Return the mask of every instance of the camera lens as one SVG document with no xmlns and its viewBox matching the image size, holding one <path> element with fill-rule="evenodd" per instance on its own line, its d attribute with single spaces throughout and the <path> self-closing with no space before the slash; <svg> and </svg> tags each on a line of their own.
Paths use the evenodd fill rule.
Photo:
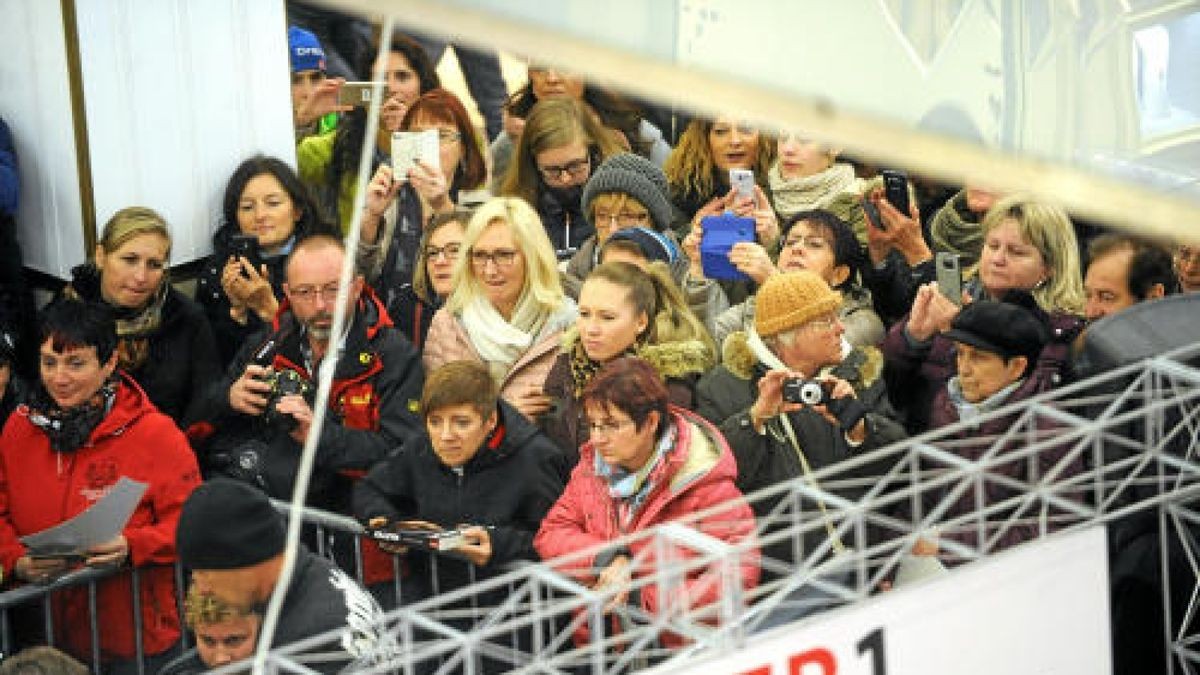
<svg viewBox="0 0 1200 675">
<path fill-rule="evenodd" d="M 807 381 L 800 385 L 799 390 L 799 398 L 801 403 L 810 406 L 818 405 L 824 402 L 824 390 L 821 384 L 815 381 Z"/>
</svg>

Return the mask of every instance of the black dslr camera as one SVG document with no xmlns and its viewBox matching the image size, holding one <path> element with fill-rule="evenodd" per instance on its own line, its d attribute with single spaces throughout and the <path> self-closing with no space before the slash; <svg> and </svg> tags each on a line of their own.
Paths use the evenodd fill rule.
<svg viewBox="0 0 1200 675">
<path fill-rule="evenodd" d="M 270 369 L 264 379 L 271 386 L 266 407 L 262 415 L 263 422 L 269 426 L 277 428 L 290 432 L 296 426 L 296 420 L 290 415 L 277 411 L 278 402 L 284 397 L 291 395 L 299 395 L 311 404 L 314 390 L 311 382 L 298 372 L 292 369 L 285 368 L 278 370 Z"/>
<path fill-rule="evenodd" d="M 838 398 L 832 398 L 832 383 L 796 378 L 785 380 L 781 396 L 785 402 L 801 404 L 809 407 L 821 405 L 825 405 L 829 413 L 837 419 L 841 427 L 848 430 L 852 428 L 865 416 L 867 411 L 864 405 L 853 396 Z"/>
</svg>

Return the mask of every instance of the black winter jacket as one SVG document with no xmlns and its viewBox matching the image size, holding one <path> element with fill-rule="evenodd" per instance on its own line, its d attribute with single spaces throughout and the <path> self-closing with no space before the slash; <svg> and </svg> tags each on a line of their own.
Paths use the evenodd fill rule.
<svg viewBox="0 0 1200 675">
<path fill-rule="evenodd" d="M 203 308 L 217 340 L 221 367 L 225 367 L 232 361 L 239 350 L 251 336 L 266 329 L 269 325 L 252 312 L 248 312 L 247 323 L 243 325 L 230 318 L 231 305 L 221 284 L 221 276 L 226 263 L 232 254 L 232 236 L 237 233 L 236 229 L 227 226 L 218 231 L 214 238 L 214 253 L 205 259 L 197 280 L 195 299 Z M 282 285 L 285 279 L 286 254 L 263 259 L 270 276 L 269 280 L 276 298 L 282 302 L 283 298 Z"/>
<path fill-rule="evenodd" d="M 538 560 L 532 543 L 542 519 L 564 489 L 562 452 L 511 406 L 502 400 L 499 405 L 499 425 L 472 459 L 458 471 L 442 464 L 425 434 L 408 446 L 397 450 L 359 481 L 354 491 L 354 514 L 364 523 L 381 516 L 390 521 L 414 519 L 428 521 L 450 529 L 462 524 L 493 526 L 490 535 L 493 552 L 487 564 L 475 571 L 477 581 L 503 572 L 511 562 Z M 469 582 L 468 562 L 446 553 L 437 566 L 439 592 L 460 588 Z M 426 586 L 418 597 L 431 594 L 429 554 L 412 548 L 407 555 L 413 575 L 404 583 Z"/>
<path fill-rule="evenodd" d="M 141 387 L 158 410 L 171 417 L 180 428 L 185 430 L 200 417 L 205 395 L 212 377 L 220 368 L 216 342 L 208 322 L 200 306 L 170 286 L 162 309 L 159 329 L 149 337 L 149 355 L 141 365 L 128 373 Z M 81 298 L 92 302 L 101 301 L 99 271 L 89 263 L 72 269 L 73 278 L 70 285 Z"/>
<path fill-rule="evenodd" d="M 359 300 L 357 310 L 335 370 L 329 408 L 317 448 L 314 471 L 307 499 L 308 506 L 349 514 L 351 483 L 394 450 L 421 432 L 422 425 L 415 412 L 423 384 L 423 372 L 419 356 L 405 338 L 393 328 L 377 297 L 367 288 Z M 216 430 L 203 457 L 207 469 L 229 473 L 220 467 L 250 443 L 259 455 L 259 476 L 234 471 L 234 477 L 250 480 L 275 498 L 290 500 L 302 448 L 285 429 L 231 410 L 227 393 L 272 331 L 263 331 L 247 342 L 223 377 L 207 392 L 207 418 Z M 301 350 L 302 332 L 287 330 L 274 359 L 274 369 L 290 368 L 311 381 Z M 295 322 L 286 302 L 277 316 L 274 332 Z"/>
<path fill-rule="evenodd" d="M 745 333 L 740 331 L 730 335 L 724 346 L 723 365 L 702 378 L 697 387 L 698 413 L 719 427 L 732 449 L 738 464 L 737 487 L 747 494 L 803 475 L 801 463 L 778 419 L 770 420 L 760 436 L 750 422 L 749 409 L 757 397 L 757 383 L 767 370 L 750 350 Z M 847 381 L 853 386 L 860 401 L 867 409 L 867 438 L 861 446 L 853 449 L 845 439 L 844 432 L 810 409 L 804 409 L 789 415 L 799 444 L 803 450 L 811 470 L 815 473 L 855 456 L 864 454 L 904 438 L 903 428 L 893 420 L 881 377 L 882 357 L 876 348 L 855 348 L 830 374 Z M 877 462 L 838 473 L 839 488 L 831 491 L 846 499 L 856 500 L 892 467 L 888 464 Z M 790 541 L 763 548 L 764 555 L 779 560 L 790 560 L 792 556 Z M 782 497 L 769 500 L 756 500 L 751 504 L 757 518 L 766 519 Z M 811 550 L 823 533 L 814 532 L 814 536 L 806 541 L 805 550 Z"/>
</svg>

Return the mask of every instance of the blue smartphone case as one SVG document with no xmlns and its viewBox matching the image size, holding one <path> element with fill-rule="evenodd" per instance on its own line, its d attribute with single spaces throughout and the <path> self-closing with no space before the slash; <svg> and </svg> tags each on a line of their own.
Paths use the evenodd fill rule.
<svg viewBox="0 0 1200 675">
<path fill-rule="evenodd" d="M 728 259 L 728 254 L 734 244 L 745 241 L 750 242 L 755 241 L 755 222 L 753 218 L 735 216 L 731 214 L 705 217 L 701 220 L 703 235 L 700 245 L 701 263 L 706 278 L 724 280 L 750 280 L 748 276 L 736 269 Z"/>
</svg>

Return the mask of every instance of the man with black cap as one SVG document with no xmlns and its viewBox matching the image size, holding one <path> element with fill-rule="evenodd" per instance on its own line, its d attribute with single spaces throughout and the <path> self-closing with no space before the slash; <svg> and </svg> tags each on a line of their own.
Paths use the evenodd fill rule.
<svg viewBox="0 0 1200 675">
<path fill-rule="evenodd" d="M 185 502 L 178 522 L 176 544 L 181 563 L 192 571 L 192 583 L 200 593 L 212 595 L 237 611 L 263 613 L 281 577 L 286 537 L 285 521 L 262 492 L 237 481 L 217 479 L 199 486 Z M 337 629 L 346 629 L 347 635 L 335 643 L 340 647 L 334 661 L 322 659 L 306 665 L 321 672 L 337 672 L 382 664 L 396 655 L 395 641 L 384 632 L 383 612 L 373 598 L 352 578 L 327 560 L 300 546 L 271 644 L 273 648 Z"/>
</svg>

